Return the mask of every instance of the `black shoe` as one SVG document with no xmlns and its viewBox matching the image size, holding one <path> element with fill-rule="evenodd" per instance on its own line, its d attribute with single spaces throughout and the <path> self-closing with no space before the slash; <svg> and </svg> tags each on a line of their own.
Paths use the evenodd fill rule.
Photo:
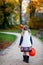
<svg viewBox="0 0 43 65">
<path fill-rule="evenodd" d="M 25 58 L 25 62 L 28 63 L 29 63 L 29 56 L 26 55 Z"/>
<path fill-rule="evenodd" d="M 23 55 L 23 61 L 25 61 L 25 55 Z"/>
</svg>

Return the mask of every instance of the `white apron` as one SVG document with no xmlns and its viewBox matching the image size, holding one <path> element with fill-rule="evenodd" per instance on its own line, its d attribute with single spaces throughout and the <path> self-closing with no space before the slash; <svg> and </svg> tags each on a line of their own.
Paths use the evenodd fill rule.
<svg viewBox="0 0 43 65">
<path fill-rule="evenodd" d="M 21 45 L 21 47 L 28 47 L 32 46 L 30 40 L 30 33 L 27 31 L 25 31 L 23 37 L 23 41 Z"/>
</svg>

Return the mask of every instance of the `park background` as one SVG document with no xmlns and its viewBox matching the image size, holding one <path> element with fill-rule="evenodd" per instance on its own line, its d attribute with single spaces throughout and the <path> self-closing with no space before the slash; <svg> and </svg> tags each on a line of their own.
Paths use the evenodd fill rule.
<svg viewBox="0 0 43 65">
<path fill-rule="evenodd" d="M 43 0 L 0 0 L 0 65 L 43 65 Z M 19 45 L 19 43 L 21 35 L 21 29 L 26 25 L 28 25 L 31 31 L 33 43 L 32 47 L 34 47 L 36 51 L 36 52 L 35 56 L 31 56 L 33 57 L 30 56 L 30 57 L 29 63 L 27 63 L 23 62 L 22 53 L 20 52 L 20 48 L 18 47 Z"/>
<path fill-rule="evenodd" d="M 18 37 L 11 35 L 1 33 L 2 32 L 12 32 L 15 33 L 13 32 L 17 33 L 21 33 L 21 25 L 24 25 L 22 26 L 27 25 L 28 25 L 31 31 L 32 35 L 36 36 L 37 37 L 43 42 L 43 0 L 0 0 L 0 49 L 1 50 L 7 47 L 13 43 L 11 42 L 15 42 L 13 41 Z"/>
</svg>

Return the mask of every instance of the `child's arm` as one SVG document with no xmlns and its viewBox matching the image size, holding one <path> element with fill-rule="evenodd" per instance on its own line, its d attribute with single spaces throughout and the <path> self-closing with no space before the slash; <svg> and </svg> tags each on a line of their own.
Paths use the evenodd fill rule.
<svg viewBox="0 0 43 65">
<path fill-rule="evenodd" d="M 19 47 L 22 43 L 23 39 L 24 31 L 22 31 L 20 40 Z"/>
<path fill-rule="evenodd" d="M 21 45 L 23 40 L 23 36 L 21 36 L 19 45 Z"/>
<path fill-rule="evenodd" d="M 32 36 L 30 36 L 30 41 L 33 46 Z"/>
</svg>

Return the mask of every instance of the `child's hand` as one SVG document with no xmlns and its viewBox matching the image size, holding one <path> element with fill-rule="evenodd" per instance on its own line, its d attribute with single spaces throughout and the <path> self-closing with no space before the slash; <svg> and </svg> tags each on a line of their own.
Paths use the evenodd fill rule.
<svg viewBox="0 0 43 65">
<path fill-rule="evenodd" d="M 20 48 L 22 46 L 19 45 L 18 47 Z"/>
</svg>

